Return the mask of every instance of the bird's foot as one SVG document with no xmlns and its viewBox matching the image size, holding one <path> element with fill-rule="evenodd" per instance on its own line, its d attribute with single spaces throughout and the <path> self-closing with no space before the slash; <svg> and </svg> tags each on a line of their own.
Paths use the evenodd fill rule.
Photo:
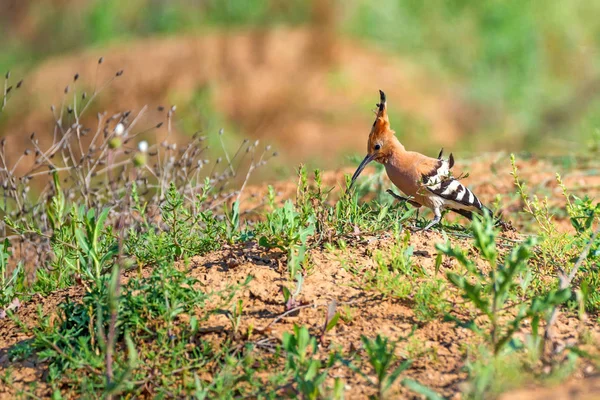
<svg viewBox="0 0 600 400">
<path fill-rule="evenodd" d="M 427 225 L 423 228 L 420 228 L 415 231 L 416 232 L 424 232 L 430 230 L 430 228 L 431 228 L 436 225 L 441 221 L 441 215 L 439 216 L 436 215 L 432 221 Z"/>
</svg>

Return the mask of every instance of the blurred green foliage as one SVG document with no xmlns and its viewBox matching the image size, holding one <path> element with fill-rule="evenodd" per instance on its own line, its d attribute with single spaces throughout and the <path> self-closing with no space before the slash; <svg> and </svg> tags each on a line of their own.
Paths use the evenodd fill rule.
<svg viewBox="0 0 600 400">
<path fill-rule="evenodd" d="M 21 4 L 7 8 L 5 15 L 0 17 L 0 32 L 6 33 L 0 42 L 0 70 L 5 70 L 16 65 L 30 65 L 52 55 L 120 40 L 159 34 L 173 34 L 200 30 L 217 26 L 241 26 L 284 24 L 295 24 L 307 21 L 309 13 L 309 2 L 298 0 L 275 1 L 271 0 L 255 0 L 251 1 L 239 0 L 130 0 L 123 2 L 119 0 L 57 1 L 41 2 L 22 0 Z"/>
<path fill-rule="evenodd" d="M 360 40 L 411 60 L 439 79 L 454 83 L 458 96 L 471 105 L 478 115 L 477 133 L 488 133 L 506 142 L 508 133 L 516 135 L 526 148 L 534 148 L 542 137 L 562 148 L 566 145 L 577 151 L 583 142 L 589 148 L 596 146 L 595 133 L 600 123 L 600 22 L 600 1 L 578 0 L 545 2 L 506 0 L 467 1 L 459 0 L 425 2 L 421 0 L 362 0 L 340 1 L 330 0 L 337 8 L 332 22 L 340 35 Z M 17 11 L 0 16 L 0 33 L 4 33 L 0 46 L 0 70 L 21 66 L 30 67 L 49 56 L 88 47 L 153 35 L 203 31 L 216 27 L 237 28 L 250 26 L 295 25 L 310 24 L 319 19 L 319 0 L 128 0 L 51 1 L 41 2 L 23 0 L 16 3 L 21 10 L 19 20 Z"/>
<path fill-rule="evenodd" d="M 449 80 L 460 83 L 463 91 L 462 96 L 488 110 L 491 115 L 486 115 L 487 129 L 497 131 L 499 121 L 492 115 L 495 109 L 499 118 L 506 112 L 526 135 L 526 144 L 533 145 L 540 132 L 549 127 L 560 128 L 580 116 L 584 124 L 571 127 L 591 134 L 599 122 L 600 100 L 588 89 L 599 84 L 600 76 L 600 20 L 596 17 L 600 11 L 600 2 L 577 0 L 566 2 L 545 2 L 506 0 L 492 0 L 475 2 L 463 0 L 425 2 L 417 0 L 380 0 L 376 2 L 358 0 L 354 2 L 354 9 L 344 26 L 354 37 L 371 40 L 381 47 L 409 57 Z"/>
</svg>

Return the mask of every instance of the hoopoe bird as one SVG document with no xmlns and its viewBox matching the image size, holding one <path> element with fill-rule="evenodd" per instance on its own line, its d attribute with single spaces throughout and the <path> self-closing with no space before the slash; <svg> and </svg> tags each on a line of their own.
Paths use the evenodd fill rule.
<svg viewBox="0 0 600 400">
<path fill-rule="evenodd" d="M 377 105 L 376 118 L 368 138 L 367 154 L 358 167 L 351 180 L 350 189 L 363 170 L 370 162 L 375 161 L 384 165 L 387 174 L 392 183 L 408 197 L 403 197 L 396 194 L 390 189 L 386 191 L 399 201 L 405 201 L 417 208 L 424 206 L 432 210 L 435 218 L 422 230 L 427 230 L 439 223 L 442 217 L 442 210 L 451 210 L 471 220 L 473 212 L 481 214 L 486 208 L 474 193 L 452 176 L 450 171 L 454 164 L 454 159 L 452 153 L 447 160 L 443 160 L 443 148 L 437 158 L 432 158 L 416 152 L 407 151 L 396 137 L 395 132 L 391 129 L 387 111 L 386 95 L 380 89 L 380 101 Z"/>
</svg>

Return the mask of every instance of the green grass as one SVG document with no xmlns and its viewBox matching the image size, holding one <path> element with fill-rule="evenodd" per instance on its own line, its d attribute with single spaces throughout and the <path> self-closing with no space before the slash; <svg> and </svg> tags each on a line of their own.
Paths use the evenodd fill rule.
<svg viewBox="0 0 600 400">
<path fill-rule="evenodd" d="M 539 369 L 548 359 L 544 350 L 553 337 L 541 327 L 553 325 L 558 310 L 580 316 L 598 311 L 598 261 L 600 205 L 592 200 L 571 195 L 556 176 L 568 203 L 565 211 L 574 233 L 560 231 L 547 201 L 531 195 L 522 181 L 513 156 L 513 174 L 517 191 L 537 236 L 514 242 L 502 242 L 490 215 L 475 219 L 468 228 L 444 223 L 438 228 L 444 238 L 438 245 L 433 271 L 421 264 L 415 255 L 412 239 L 427 237 L 410 232 L 425 221 L 415 219 L 415 210 L 386 194 L 382 168 L 348 192 L 350 176 L 338 193 L 324 186 L 321 170 L 311 176 L 300 166 L 295 197 L 278 202 L 273 187 L 267 191 L 256 221 L 246 220 L 236 192 L 222 189 L 244 174 L 229 161 L 204 161 L 205 142 L 198 135 L 181 148 L 168 143 L 149 144 L 145 150 L 127 143 L 137 137 L 128 112 L 114 116 L 127 129 L 108 131 L 89 144 L 67 133 L 76 128 L 56 124 L 66 132 L 61 146 L 51 145 L 33 171 L 21 176 L 13 168 L 0 170 L 7 184 L 1 188 L 4 239 L 0 248 L 0 309 L 29 339 L 6 350 L 13 362 L 35 357 L 45 362 L 46 384 L 54 397 L 100 393 L 104 396 L 138 396 L 149 390 L 156 396 L 212 398 L 297 396 L 305 398 L 341 398 L 346 392 L 338 371 L 367 381 L 365 388 L 380 398 L 394 391 L 408 391 L 437 399 L 440 395 L 411 377 L 411 362 L 438 357 L 435 349 L 416 351 L 412 341 L 405 351 L 418 359 L 395 358 L 395 342 L 381 335 L 363 336 L 361 349 L 338 342 L 331 333 L 341 322 L 352 326 L 351 302 L 335 303 L 304 304 L 303 290 L 318 266 L 313 257 L 327 249 L 352 276 L 348 286 L 377 301 L 403 303 L 410 311 L 415 330 L 441 320 L 472 331 L 474 351 L 464 361 L 471 385 L 464 395 L 479 399 L 511 388 L 513 370 L 499 367 L 504 362 L 529 372 L 540 381 L 550 378 Z M 244 325 L 251 276 L 214 288 L 190 274 L 191 259 L 223 249 L 242 249 L 248 246 L 283 254 L 280 271 L 282 296 L 268 299 L 284 311 L 270 323 L 308 307 L 327 308 L 324 321 L 301 325 L 283 335 L 280 343 L 265 328 Z M 83 293 L 72 300 L 68 298 L 46 315 L 40 305 L 38 322 L 30 327 L 19 320 L 18 303 L 62 289 L 77 286 Z M 566 377 L 576 367 L 575 358 L 587 357 L 587 351 L 574 346 L 564 349 L 565 359 L 552 370 L 552 376 Z M 29 194 L 38 177 L 48 186 L 45 202 Z M 386 244 L 383 248 L 365 251 L 357 234 Z M 254 144 L 243 142 L 242 153 L 261 154 Z M 225 316 L 226 324 L 215 328 L 208 320 Z M 524 320 L 530 321 L 525 339 L 520 338 Z M 369 203 L 359 200 L 366 194 L 375 194 Z M 1 378 L 11 385 L 10 369 Z M 37 258 L 15 256 L 19 254 L 38 254 Z M 24 272 L 34 266 L 34 278 Z"/>
<path fill-rule="evenodd" d="M 72 133 L 62 145 L 44 149 L 56 161 L 40 160 L 36 172 L 20 176 L 10 168 L 1 168 L 2 180 L 12 184 L 0 187 L 3 242 L 0 246 L 0 310 L 29 338 L 6 350 L 11 362 L 43 360 L 44 380 L 27 387 L 22 396 L 33 395 L 37 385 L 47 385 L 53 398 L 87 396 L 233 398 L 340 398 L 353 395 L 345 387 L 344 377 L 362 382 L 363 388 L 377 398 L 410 392 L 434 400 L 441 396 L 418 381 L 416 363 L 438 358 L 437 351 L 414 338 L 431 324 L 439 323 L 473 332 L 459 350 L 468 379 L 465 386 L 438 389 L 456 392 L 462 389 L 466 398 L 488 398 L 523 382 L 563 380 L 577 369 L 577 359 L 594 357 L 587 353 L 588 337 L 558 354 L 547 354 L 545 343 L 553 344 L 549 330 L 557 311 L 582 317 L 586 312 L 596 317 L 600 307 L 599 240 L 600 204 L 590 198 L 573 196 L 563 187 L 567 207 L 560 212 L 569 218 L 571 233 L 560 230 L 551 207 L 524 184 L 512 159 L 516 194 L 535 234 L 523 240 L 502 240 L 489 215 L 466 227 L 440 224 L 434 271 L 424 267 L 415 254 L 414 240 L 430 241 L 430 236 L 410 231 L 424 222 L 415 218 L 415 210 L 387 196 L 382 167 L 348 193 L 349 176 L 339 192 L 324 186 L 321 170 L 309 175 L 304 167 L 299 167 L 296 195 L 279 203 L 271 187 L 256 212 L 257 220 L 246 219 L 236 192 L 222 189 L 235 183 L 241 169 L 232 174 L 230 161 L 205 161 L 204 141 L 194 136 L 186 147 L 152 143 L 147 150 L 139 150 L 135 131 L 122 134 L 108 130 L 91 146 Z M 191 273 L 195 257 L 250 248 L 283 254 L 277 266 L 264 266 L 266 272 L 278 271 L 282 296 L 269 296 L 263 302 L 279 307 L 281 314 L 266 313 L 271 324 L 309 308 L 326 310 L 325 319 L 298 324 L 279 337 L 264 328 L 243 325 L 249 315 L 247 304 L 257 296 L 250 288 L 254 277 L 227 282 L 215 289 Z M 410 311 L 411 335 L 391 339 L 369 325 L 373 334 L 361 335 L 359 343 L 336 343 L 334 329 L 350 329 L 359 318 L 351 303 L 304 304 L 303 291 L 318 267 L 318 256 L 326 252 L 351 274 L 351 286 L 361 297 L 388 304 L 400 303 Z M 37 322 L 27 327 L 14 303 L 34 301 L 64 287 L 78 289 L 80 294 L 45 313 L 40 304 Z M 392 14 L 422 15 L 441 22 L 446 15 L 454 22 L 468 9 L 457 3 L 434 10 L 410 2 L 411 8 L 398 8 L 384 1 L 381 6 Z M 108 41 L 125 8 L 111 11 L 110 4 L 93 14 L 94 41 Z M 492 20 L 482 19 L 504 33 L 504 18 L 512 13 L 496 3 L 478 6 Z M 207 107 L 211 91 L 201 88 L 185 107 L 200 109 L 219 122 L 220 115 Z M 230 19 L 241 25 L 249 11 L 232 1 L 215 20 Z M 515 44 L 501 41 L 487 63 L 502 61 L 502 46 L 517 46 L 510 57 L 521 57 L 522 39 Z M 33 196 L 36 176 L 47 186 L 42 202 Z M 419 45 L 421 28 L 412 22 L 403 28 L 415 35 L 413 46 Z M 251 143 L 243 142 L 241 153 L 266 154 Z M 122 112 L 114 118 L 129 128 L 133 116 Z M 9 387 L 14 381 L 10 367 L 0 378 Z M 363 239 L 372 238 L 384 246 L 372 251 Z M 467 67 L 461 64 L 464 54 L 451 65 L 457 74 Z M 221 144 L 222 137 L 214 128 L 209 142 Z M 527 13 L 515 16 L 517 23 L 530 24 Z M 74 128 L 57 120 L 58 128 L 71 133 Z M 188 123 L 188 129 L 205 121 L 204 116 Z M 363 18 L 374 18 L 368 4 Z M 210 268 L 236 269 L 235 264 Z M 510 82 L 507 93 L 519 85 Z M 369 193 L 374 200 L 361 201 Z M 21 256 L 35 252 L 37 258 Z M 218 318 L 220 325 L 207 322 Z M 376 33 L 387 37 L 394 32 Z"/>
<path fill-rule="evenodd" d="M 344 392 L 343 381 L 329 378 L 333 368 L 348 368 L 353 373 L 370 374 L 356 369 L 365 359 L 377 378 L 369 381 L 381 398 L 411 365 L 410 358 L 399 363 L 387 337 L 362 338 L 365 354 L 330 351 L 325 360 L 317 356 L 317 337 L 303 325 L 286 334 L 273 353 L 259 350 L 256 341 L 246 341 L 239 328 L 245 305 L 240 298 L 252 278 L 215 292 L 187 274 L 184 265 L 175 262 L 217 249 L 225 243 L 240 244 L 258 237 L 262 245 L 292 252 L 288 258 L 289 280 L 297 279 L 298 289 L 294 295 L 300 294 L 303 277 L 312 272 L 305 262 L 294 263 L 294 249 L 303 248 L 302 259 L 310 257 L 307 251 L 337 242 L 356 227 L 379 236 L 386 228 L 396 232 L 390 249 L 371 254 L 376 268 L 359 271 L 357 278 L 364 290 L 378 292 L 392 299 L 408 300 L 418 321 L 425 322 L 451 315 L 450 304 L 445 297 L 450 285 L 456 286 L 469 305 L 483 313 L 489 320 L 455 321 L 481 335 L 484 346 L 468 368 L 472 381 L 469 394 L 476 398 L 507 389 L 515 383 L 510 374 L 516 370 L 499 368 L 507 362 L 521 369 L 525 353 L 531 357 L 531 346 L 541 349 L 541 331 L 535 330 L 553 307 L 565 302 L 572 294 L 572 287 L 536 295 L 515 279 L 545 251 L 531 240 L 517 245 L 506 257 L 498 252 L 492 219 L 476 220 L 471 228 L 473 244 L 481 258 L 489 263 L 489 273 L 479 270 L 461 247 L 439 245 L 441 253 L 458 260 L 464 271 L 448 272 L 446 281 L 420 268 L 413 258 L 409 232 L 400 235 L 397 223 L 400 210 L 376 203 L 358 204 L 355 196 L 345 196 L 332 205 L 326 201 L 329 192 L 321 187 L 318 171 L 312 184 L 301 168 L 297 199 L 278 205 L 272 201 L 264 223 L 250 224 L 204 210 L 213 189 L 207 185 L 205 191 L 190 203 L 172 184 L 161 206 L 161 222 L 157 227 L 146 220 L 146 211 L 134 190 L 132 206 L 142 219 L 128 231 L 116 231 L 106 224 L 107 213 L 98 214 L 75 208 L 70 214 L 59 211 L 71 209 L 70 201 L 58 195 L 46 208 L 57 227 L 52 235 L 61 235 L 61 226 L 69 226 L 76 235 L 56 237 L 54 251 L 65 254 L 54 267 L 77 271 L 86 291 L 80 301 L 63 301 L 53 317 L 41 315 L 39 325 L 32 328 L 20 327 L 34 338 L 9 350 L 12 360 L 22 360 L 33 354 L 48 363 L 48 383 L 55 393 L 67 392 L 81 395 L 92 392 L 108 395 L 139 395 L 149 383 L 155 395 L 192 395 L 200 398 L 242 396 L 278 397 L 289 390 L 304 398 L 341 398 Z M 229 321 L 224 341 L 216 343 L 200 333 L 204 322 L 225 310 Z M 513 336 L 524 318 L 531 319 L 535 339 L 529 344 L 520 342 Z M 404 387 L 433 399 L 440 396 L 411 378 L 399 379 Z M 121 278 L 122 271 L 139 265 L 148 265 L 148 274 L 132 274 L 126 281 Z M 46 290 L 71 285 L 75 282 L 46 276 L 44 285 L 56 284 Z M 337 325 L 340 315 L 331 314 L 323 334 Z M 289 310 L 297 306 L 289 291 L 285 301 Z M 37 290 L 35 285 L 8 293 L 29 292 Z M 511 384 L 501 385 L 490 377 L 500 377 Z M 511 303 L 519 307 L 516 314 L 509 312 Z M 4 286 L 15 287 L 15 281 L 5 281 Z M 540 248 L 542 253 L 534 256 L 533 249 Z M 584 223 L 582 233 L 591 228 Z M 584 210 L 594 205 L 586 203 Z M 18 314 L 11 317 L 18 322 Z"/>
</svg>

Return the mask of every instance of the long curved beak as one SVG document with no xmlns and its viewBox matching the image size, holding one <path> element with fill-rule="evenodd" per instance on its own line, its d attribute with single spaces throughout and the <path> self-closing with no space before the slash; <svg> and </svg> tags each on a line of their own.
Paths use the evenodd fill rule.
<svg viewBox="0 0 600 400">
<path fill-rule="evenodd" d="M 360 175 L 366 166 L 375 158 L 375 154 L 371 154 L 373 155 L 367 155 L 360 164 L 352 177 L 351 183 L 348 189 L 349 190 L 352 188 L 356 180 Z"/>
</svg>

